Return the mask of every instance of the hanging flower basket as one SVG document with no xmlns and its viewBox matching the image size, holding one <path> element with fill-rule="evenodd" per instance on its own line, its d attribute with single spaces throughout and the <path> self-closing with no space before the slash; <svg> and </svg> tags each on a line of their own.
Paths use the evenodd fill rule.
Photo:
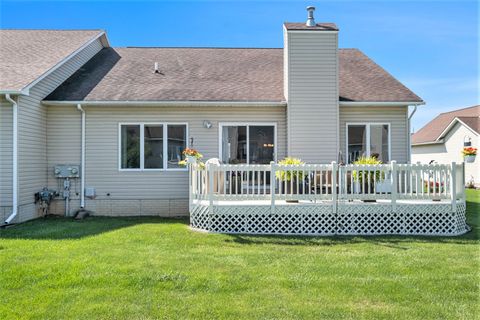
<svg viewBox="0 0 480 320">
<path fill-rule="evenodd" d="M 475 160 L 477 152 L 477 148 L 471 147 L 464 147 L 462 153 L 463 154 L 465 163 L 473 163 Z"/>
<path fill-rule="evenodd" d="M 473 163 L 475 161 L 476 155 L 467 155 L 469 156 L 465 156 L 464 159 L 466 163 Z"/>
<path fill-rule="evenodd" d="M 188 164 L 192 164 L 191 165 L 199 163 L 201 166 L 202 164 L 200 160 L 200 159 L 204 156 L 197 151 L 197 150 L 190 148 L 186 148 L 182 153 L 185 158 L 184 160 L 179 161 L 179 164 L 184 166 Z"/>
</svg>

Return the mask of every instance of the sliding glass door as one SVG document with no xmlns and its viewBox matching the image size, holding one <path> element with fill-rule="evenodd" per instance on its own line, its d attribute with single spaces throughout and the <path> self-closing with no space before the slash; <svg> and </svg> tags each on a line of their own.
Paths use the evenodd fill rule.
<svg viewBox="0 0 480 320">
<path fill-rule="evenodd" d="M 221 134 L 221 159 L 224 163 L 233 164 L 268 164 L 275 159 L 275 125 L 271 124 L 247 124 L 241 125 L 231 124 L 225 124 L 220 126 Z"/>
<path fill-rule="evenodd" d="M 386 123 L 372 123 L 358 124 L 347 124 L 346 128 L 347 146 L 347 162 L 352 163 L 362 156 L 369 157 L 374 157 L 380 160 L 384 163 L 388 163 L 390 160 L 390 124 Z"/>
</svg>

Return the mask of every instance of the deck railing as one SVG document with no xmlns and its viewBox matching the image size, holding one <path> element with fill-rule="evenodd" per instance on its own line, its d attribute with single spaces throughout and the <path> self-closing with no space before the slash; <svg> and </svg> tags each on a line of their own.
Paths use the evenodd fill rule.
<svg viewBox="0 0 480 320">
<path fill-rule="evenodd" d="M 190 168 L 190 196 L 191 204 L 197 200 L 214 201 L 269 200 L 274 207 L 276 201 L 308 200 L 313 201 L 329 200 L 335 202 L 339 200 L 378 200 L 383 199 L 390 200 L 393 204 L 398 200 L 417 200 L 421 199 L 444 200 L 451 200 L 454 207 L 456 200 L 464 198 L 464 183 L 463 164 L 401 164 L 393 161 L 389 164 L 373 165 L 339 165 L 334 162 L 330 164 L 306 164 L 298 166 L 286 165 L 279 165 L 273 162 L 267 165 L 255 165 L 243 164 L 237 165 L 223 164 L 219 165 L 211 164 L 204 168 L 194 164 Z"/>
</svg>

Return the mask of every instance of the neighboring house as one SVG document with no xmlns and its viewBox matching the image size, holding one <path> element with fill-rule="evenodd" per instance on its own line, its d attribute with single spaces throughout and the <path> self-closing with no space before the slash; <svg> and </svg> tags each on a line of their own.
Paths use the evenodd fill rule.
<svg viewBox="0 0 480 320">
<path fill-rule="evenodd" d="M 57 164 L 83 164 L 82 179 L 71 179 L 71 213 L 81 205 L 102 215 L 188 215 L 188 171 L 178 165 L 182 150 L 188 146 L 198 149 L 206 158 L 217 157 L 228 163 L 268 163 L 289 155 L 301 158 L 309 163 L 351 162 L 362 155 L 378 154 L 382 162 L 409 162 L 409 106 L 423 104 L 422 100 L 359 50 L 338 48 L 338 28 L 332 23 L 318 23 L 310 27 L 303 23 L 284 23 L 284 49 L 229 48 L 111 48 L 104 31 L 1 30 L 0 35 L 0 103 L 1 138 L 0 159 L 0 217 L 16 222 L 38 217 L 33 195 L 45 186 L 62 191 L 63 180 L 55 178 L 53 167 Z M 64 210 L 62 196 L 50 208 L 59 214 Z M 83 184 L 91 192 L 94 187 L 96 195 L 83 200 Z"/>
<path fill-rule="evenodd" d="M 478 149 L 480 138 L 480 105 L 470 107 L 440 114 L 418 131 L 412 135 L 412 162 L 417 162 L 428 163 L 433 162 L 440 163 L 463 162 L 462 151 L 465 143 Z M 480 186 L 480 159 L 476 157 L 474 163 L 465 163 L 465 179 L 467 184 L 473 181 L 476 186 Z"/>
</svg>

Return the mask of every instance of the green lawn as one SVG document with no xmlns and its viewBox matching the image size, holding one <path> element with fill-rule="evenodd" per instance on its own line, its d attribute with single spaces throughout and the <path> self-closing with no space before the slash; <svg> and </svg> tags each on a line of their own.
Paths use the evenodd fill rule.
<svg viewBox="0 0 480 320">
<path fill-rule="evenodd" d="M 125 319 L 176 318 L 251 318 L 377 319 L 479 319 L 479 239 L 480 191 L 468 191 L 468 217 L 472 232 L 460 237 L 273 237 L 214 235 L 190 231 L 186 221 L 155 218 L 91 218 L 80 222 L 59 218 L 33 221 L 0 231 L 0 319 L 32 318 L 89 319 L 108 318 Z"/>
</svg>

